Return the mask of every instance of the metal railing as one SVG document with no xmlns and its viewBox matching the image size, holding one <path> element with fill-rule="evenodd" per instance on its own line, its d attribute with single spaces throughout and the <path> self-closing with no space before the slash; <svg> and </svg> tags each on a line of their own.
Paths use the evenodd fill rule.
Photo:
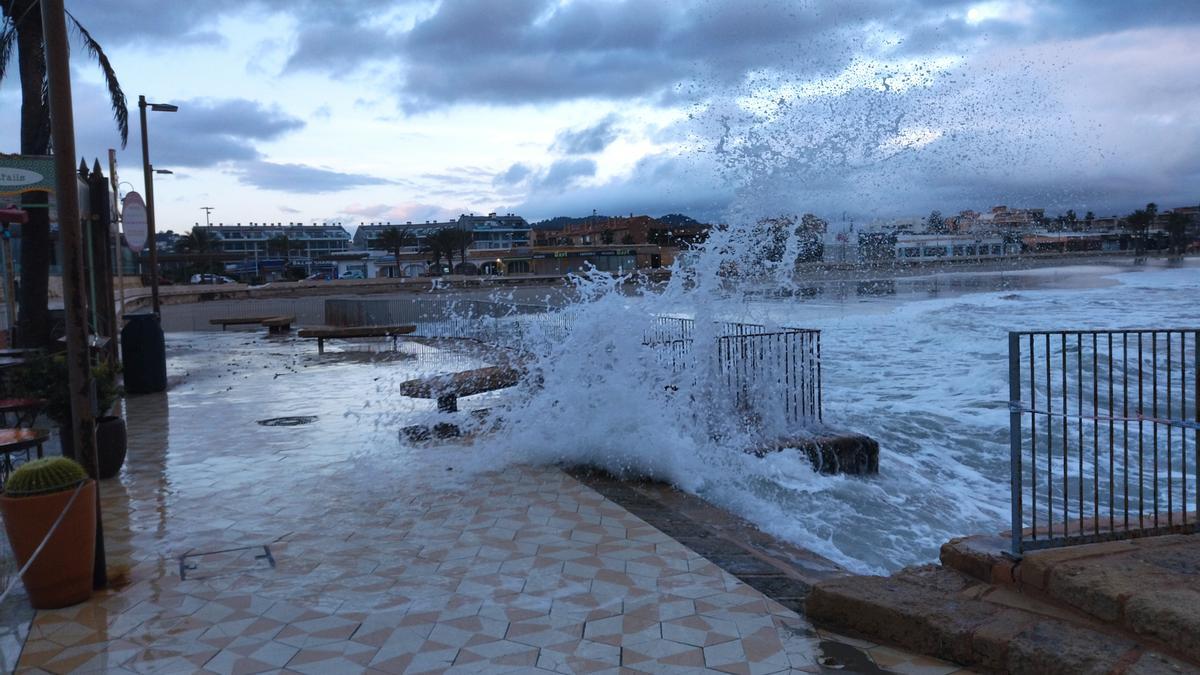
<svg viewBox="0 0 1200 675">
<path fill-rule="evenodd" d="M 1161 534 L 1196 532 L 1200 500 L 1196 471 L 1200 461 L 1200 370 L 1196 369 L 1200 329 L 1171 329 L 1009 332 L 1010 450 L 1012 496 L 1012 553 L 1045 548 Z"/>
<path fill-rule="evenodd" d="M 747 416 L 760 415 L 768 411 L 780 413 L 788 424 L 811 424 L 823 421 L 820 330 L 785 328 L 770 331 L 761 325 L 731 322 L 717 322 L 715 344 L 710 356 L 715 359 L 714 370 L 718 384 L 732 400 L 735 409 Z M 660 362 L 676 372 L 695 366 L 694 320 L 657 316 L 655 323 L 647 333 L 646 346 L 656 350 Z M 671 334 L 686 336 L 670 338 Z"/>
</svg>

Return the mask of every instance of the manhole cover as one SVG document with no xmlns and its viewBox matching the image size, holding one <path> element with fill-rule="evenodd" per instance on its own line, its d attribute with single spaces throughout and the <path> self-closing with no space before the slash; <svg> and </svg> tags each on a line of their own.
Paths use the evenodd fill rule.
<svg viewBox="0 0 1200 675">
<path fill-rule="evenodd" d="M 288 416 L 284 417 L 272 418 L 257 421 L 257 424 L 264 426 L 281 426 L 288 427 L 309 424 L 318 420 L 317 416 Z"/>
<path fill-rule="evenodd" d="M 212 578 L 232 574 L 239 574 L 257 569 L 271 569 L 275 567 L 275 560 L 267 544 L 214 551 L 188 553 L 179 557 L 179 572 L 181 580 L 194 580 Z"/>
</svg>

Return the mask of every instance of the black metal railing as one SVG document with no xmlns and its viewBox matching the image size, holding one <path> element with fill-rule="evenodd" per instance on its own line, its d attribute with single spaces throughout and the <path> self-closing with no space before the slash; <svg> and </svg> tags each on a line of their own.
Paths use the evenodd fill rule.
<svg viewBox="0 0 1200 675">
<path fill-rule="evenodd" d="M 1012 499 L 1012 553 L 1038 549 L 1142 536 L 1196 531 L 1200 500 L 1197 480 L 1200 452 L 1200 372 L 1197 368 L 1200 329 L 1172 329 L 1010 332 L 1009 337 L 1010 436 Z"/>
<path fill-rule="evenodd" d="M 823 422 L 820 331 L 812 329 L 784 328 L 769 330 L 762 325 L 732 322 L 717 322 L 714 348 L 711 352 L 717 384 L 730 399 L 736 409 L 748 417 L 778 412 L 787 423 L 804 425 Z M 660 362 L 677 372 L 696 366 L 695 325 L 693 320 L 656 316 L 656 321 L 648 331 L 644 345 L 654 350 Z"/>
</svg>

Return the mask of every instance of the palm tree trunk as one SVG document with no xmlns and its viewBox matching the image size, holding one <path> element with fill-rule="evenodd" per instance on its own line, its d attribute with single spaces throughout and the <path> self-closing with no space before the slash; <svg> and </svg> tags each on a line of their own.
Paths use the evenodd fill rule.
<svg viewBox="0 0 1200 675">
<path fill-rule="evenodd" d="M 23 194 L 22 205 L 30 208 L 27 223 L 22 225 L 21 234 L 19 309 L 17 327 L 16 344 L 23 347 L 43 347 L 49 342 L 48 282 L 51 247 L 47 192 Z M 41 18 L 33 0 L 17 1 L 13 9 L 13 16 L 18 17 L 17 32 L 17 47 L 22 95 L 21 124 L 21 153 L 29 155 L 47 155 L 50 150 L 49 114 L 42 96 L 42 88 L 45 72 Z"/>
</svg>

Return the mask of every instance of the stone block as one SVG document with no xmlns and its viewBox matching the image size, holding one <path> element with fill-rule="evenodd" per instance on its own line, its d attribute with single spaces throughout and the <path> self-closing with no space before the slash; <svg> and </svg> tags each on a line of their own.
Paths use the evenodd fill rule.
<svg viewBox="0 0 1200 675">
<path fill-rule="evenodd" d="M 1186 588 L 1146 589 L 1136 593 L 1125 601 L 1124 622 L 1127 628 L 1139 634 L 1154 638 L 1179 651 L 1184 656 L 1200 664 L 1200 591 Z M 1200 579 L 1194 579 L 1193 583 L 1200 585 Z"/>
<path fill-rule="evenodd" d="M 843 434 L 831 436 L 781 439 L 756 446 L 748 451 L 760 457 L 764 456 L 768 453 L 794 449 L 805 454 L 816 472 L 827 475 L 839 474 L 854 475 L 874 475 L 879 473 L 879 445 L 877 441 L 867 436 L 859 434 Z"/>
<path fill-rule="evenodd" d="M 1009 643 L 1006 662 L 1003 669 L 1012 674 L 1051 675 L 1107 674 L 1118 671 L 1118 667 L 1138 646 L 1132 641 L 1054 620 L 1041 620 L 1020 633 Z"/>
</svg>

